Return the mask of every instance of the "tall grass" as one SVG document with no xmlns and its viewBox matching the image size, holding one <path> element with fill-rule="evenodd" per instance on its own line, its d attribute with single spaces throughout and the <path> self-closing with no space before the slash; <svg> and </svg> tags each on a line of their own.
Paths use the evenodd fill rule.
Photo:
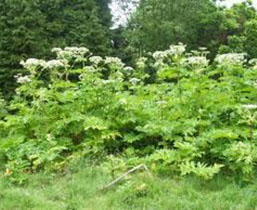
<svg viewBox="0 0 257 210">
<path fill-rule="evenodd" d="M 257 209 L 257 180 L 252 184 L 243 186 L 230 179 L 219 176 L 210 181 L 204 181 L 197 178 L 189 177 L 180 178 L 178 177 L 156 177 L 151 178 L 143 172 L 137 172 L 105 192 L 99 191 L 100 188 L 112 180 L 111 176 L 99 167 L 82 164 L 72 168 L 64 175 L 54 175 L 42 173 L 31 175 L 27 184 L 23 186 L 19 186 L 11 184 L 3 179 L 0 182 L 0 210 L 26 210 L 30 209 L 37 210 L 58 210 L 62 209 L 71 210 L 138 210 L 146 209 L 153 210 L 180 209 L 187 210 L 215 209 L 220 210 L 234 209 L 243 210 Z"/>
</svg>

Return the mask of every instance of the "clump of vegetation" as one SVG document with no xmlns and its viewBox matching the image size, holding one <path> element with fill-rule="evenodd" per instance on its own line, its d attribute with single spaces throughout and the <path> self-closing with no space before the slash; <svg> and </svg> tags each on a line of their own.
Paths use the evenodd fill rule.
<svg viewBox="0 0 257 210">
<path fill-rule="evenodd" d="M 57 55 L 57 59 L 48 61 L 35 59 L 29 59 L 20 63 L 27 69 L 26 74 L 16 76 L 19 85 L 14 98 L 8 105 L 1 105 L 0 110 L 8 110 L 9 114 L 2 114 L 0 124 L 0 153 L 5 161 L 5 175 L 17 181 L 21 174 L 33 173 L 42 170 L 64 170 L 68 163 L 81 157 L 91 158 L 95 160 L 107 160 L 108 168 L 113 171 L 127 168 L 142 163 L 146 164 L 152 171 L 170 173 L 177 173 L 182 175 L 193 174 L 208 179 L 221 172 L 228 172 L 249 180 L 254 174 L 255 165 L 257 160 L 256 105 L 257 93 L 256 78 L 257 74 L 254 60 L 247 64 L 244 58 L 244 54 L 225 54 L 217 56 L 214 63 L 210 65 L 207 56 L 208 52 L 203 48 L 186 54 L 186 45 L 171 45 L 169 50 L 155 52 L 147 58 L 140 58 L 137 63 L 137 68 L 127 67 L 119 58 L 94 56 L 87 48 L 68 47 L 64 49 L 58 48 L 52 49 Z"/>
</svg>

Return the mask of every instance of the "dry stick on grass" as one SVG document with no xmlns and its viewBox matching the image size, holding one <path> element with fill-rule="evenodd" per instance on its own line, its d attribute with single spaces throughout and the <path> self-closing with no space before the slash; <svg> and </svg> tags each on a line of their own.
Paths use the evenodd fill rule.
<svg viewBox="0 0 257 210">
<path fill-rule="evenodd" d="M 135 172 L 136 170 L 143 169 L 147 172 L 150 177 L 152 177 L 151 173 L 150 172 L 146 166 L 145 164 L 141 164 L 131 169 L 116 179 L 101 189 L 102 191 L 107 189 L 111 187 L 112 186 L 117 183 L 125 177 L 131 173 Z"/>
</svg>

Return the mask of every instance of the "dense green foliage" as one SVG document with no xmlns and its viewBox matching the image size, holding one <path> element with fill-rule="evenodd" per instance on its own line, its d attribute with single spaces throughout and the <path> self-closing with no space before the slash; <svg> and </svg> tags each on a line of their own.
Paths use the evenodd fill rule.
<svg viewBox="0 0 257 210">
<path fill-rule="evenodd" d="M 257 90 L 257 13 L 251 2 L 247 1 L 229 8 L 218 7 L 213 0 L 142 0 L 126 27 L 112 29 L 109 0 L 48 0 L 42 1 L 20 0 L 2 0 L 0 7 L 0 168 L 12 182 L 24 183 L 30 173 L 39 172 L 66 172 L 68 164 L 81 158 L 99 164 L 114 176 L 139 164 L 145 164 L 153 173 L 179 175 L 193 174 L 204 179 L 211 179 L 218 174 L 230 174 L 242 181 L 254 180 L 257 160 Z M 130 0 L 122 2 L 124 12 Z M 120 57 L 107 57 L 111 55 Z"/>
<path fill-rule="evenodd" d="M 4 92 L 5 96 L 10 91 L 15 84 L 13 77 L 18 73 L 16 69 L 20 68 L 19 61 L 30 57 L 41 58 L 48 58 L 52 56 L 49 52 L 53 47 L 76 46 L 86 46 L 99 54 L 109 54 L 111 44 L 110 31 L 111 19 L 108 7 L 108 1 L 104 0 L 69 0 L 49 0 L 39 1 L 23 0 L 19 1 L 13 0 L 2 0 L 0 4 L 0 77 L 0 87 Z"/>
<path fill-rule="evenodd" d="M 4 108 L 10 112 L 0 123 L 0 153 L 4 160 L 6 175 L 14 178 L 23 172 L 34 172 L 42 169 L 49 170 L 62 170 L 70 160 L 82 157 L 91 157 L 98 159 L 106 157 L 118 168 L 124 166 L 128 167 L 144 162 L 154 171 L 166 171 L 166 173 L 195 174 L 206 179 L 211 178 L 220 171 L 229 172 L 249 180 L 254 174 L 255 165 L 257 160 L 256 127 L 256 59 L 250 62 L 252 66 L 244 68 L 244 54 L 230 54 L 218 55 L 215 60 L 216 65 L 209 66 L 204 49 L 185 56 L 185 46 L 181 44 L 170 47 L 167 51 L 153 53 L 149 58 L 140 58 L 137 63 L 137 68 L 125 67 L 119 58 L 92 56 L 87 48 L 76 48 L 54 49 L 58 59 L 49 61 L 30 59 L 22 63 L 29 73 L 28 75 L 18 75 L 17 80 L 21 85 L 17 88 L 15 98 Z"/>
<path fill-rule="evenodd" d="M 138 51 L 141 56 L 144 52 L 168 49 L 169 44 L 179 42 L 188 43 L 190 46 L 195 45 L 199 46 L 198 41 L 205 37 L 205 43 L 200 43 L 204 45 L 210 42 L 210 37 L 217 27 L 216 19 L 212 20 L 218 11 L 214 3 L 209 0 L 177 0 L 173 1 L 163 0 L 142 0 L 136 14 L 135 14 L 133 19 L 131 20 L 128 32 L 128 38 L 130 45 Z"/>
<path fill-rule="evenodd" d="M 247 52 L 249 57 L 253 58 L 257 56 L 256 43 L 256 28 L 255 23 L 257 19 L 255 10 L 250 1 L 235 5 L 231 8 L 223 8 L 216 5 L 214 1 L 206 0 L 177 0 L 173 1 L 163 0 L 142 0 L 136 13 L 132 17 L 125 33 L 128 41 L 127 50 L 133 53 L 134 56 L 139 57 L 147 53 L 168 48 L 169 44 L 181 42 L 187 43 L 189 48 L 193 49 L 200 46 L 208 48 L 211 51 L 210 58 L 214 58 L 218 51 L 223 52 Z"/>
<path fill-rule="evenodd" d="M 256 11 L 251 4 L 246 2 L 241 4 L 235 5 L 230 9 L 224 11 L 224 20 L 222 23 L 221 27 L 224 32 L 223 37 L 225 37 L 224 41 L 220 47 L 220 52 L 244 52 L 248 54 L 248 57 L 252 58 L 256 57 L 257 54 L 255 37 L 256 33 L 256 28 L 255 23 L 257 20 Z"/>
</svg>

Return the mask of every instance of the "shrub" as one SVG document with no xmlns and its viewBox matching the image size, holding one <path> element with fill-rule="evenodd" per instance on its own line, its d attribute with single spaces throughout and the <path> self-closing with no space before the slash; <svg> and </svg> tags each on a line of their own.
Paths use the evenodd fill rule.
<svg viewBox="0 0 257 210">
<path fill-rule="evenodd" d="M 254 67 L 244 67 L 244 54 L 233 54 L 217 55 L 216 64 L 210 65 L 206 57 L 207 53 L 204 48 L 185 55 L 185 45 L 179 44 L 166 51 L 154 53 L 151 58 L 141 58 L 136 69 L 126 67 L 119 58 L 93 56 L 86 48 L 77 48 L 53 49 L 57 54 L 57 59 L 49 61 L 30 59 L 20 63 L 29 71 L 29 75 L 17 75 L 17 81 L 20 85 L 16 90 L 16 95 L 8 106 L 9 113 L 1 123 L 3 133 L 0 145 L 0 152 L 5 155 L 7 175 L 9 176 L 23 172 L 34 172 L 40 170 L 62 170 L 69 161 L 81 157 L 88 157 L 100 159 L 110 155 L 119 155 L 127 159 L 128 166 L 142 162 L 153 167 L 162 167 L 171 172 L 184 174 L 192 173 L 207 179 L 222 171 L 230 171 L 235 174 L 239 174 L 248 179 L 253 173 L 256 161 L 256 145 L 257 141 L 256 122 L 256 79 L 257 73 Z M 148 70 L 150 66 L 153 70 L 150 75 Z M 149 77 L 156 78 L 149 83 Z"/>
</svg>

